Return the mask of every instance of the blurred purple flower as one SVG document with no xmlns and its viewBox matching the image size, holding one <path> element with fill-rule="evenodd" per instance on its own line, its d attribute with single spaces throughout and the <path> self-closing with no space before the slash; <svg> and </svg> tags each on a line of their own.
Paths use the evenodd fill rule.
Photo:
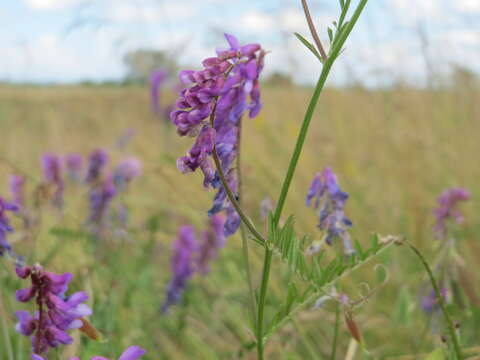
<svg viewBox="0 0 480 360">
<path fill-rule="evenodd" d="M 33 353 L 38 355 L 48 352 L 51 347 L 55 348 L 62 344 L 67 345 L 74 341 L 66 331 L 73 329 L 77 329 L 83 326 L 81 318 L 91 315 L 92 311 L 84 302 L 89 298 L 85 292 L 77 292 L 69 296 L 65 295 L 73 275 L 68 272 L 60 275 L 45 271 L 39 264 L 29 267 L 16 267 L 16 274 L 23 279 L 30 278 L 32 286 L 16 291 L 16 299 L 20 302 L 30 302 L 33 298 L 38 310 L 32 315 L 26 311 L 16 311 L 18 322 L 15 329 L 21 334 L 31 337 Z"/>
<path fill-rule="evenodd" d="M 234 170 L 232 164 L 237 155 L 239 129 L 242 117 L 245 112 L 249 112 L 250 117 L 256 116 L 261 109 L 259 86 L 259 76 L 263 66 L 263 60 L 265 53 L 258 44 L 252 44 L 240 46 L 238 40 L 232 35 L 224 34 L 230 48 L 217 52 L 217 57 L 207 58 L 203 62 L 204 69 L 197 71 L 189 70 L 181 71 L 179 75 L 180 80 L 185 86 L 176 102 L 176 109 L 171 113 L 170 118 L 175 125 L 180 136 L 198 136 L 192 148 L 185 157 L 180 158 L 177 163 L 179 168 L 182 172 L 195 171 L 198 167 L 204 172 L 204 186 L 218 188 L 210 215 L 224 209 L 228 217 L 225 223 L 225 232 L 227 236 L 232 234 L 238 229 L 239 221 L 239 216 L 228 201 L 219 180 L 219 176 L 215 172 L 211 157 L 214 143 L 216 147 L 223 172 L 227 173 Z M 231 182 L 236 183 L 236 174 L 230 173 L 229 177 Z M 208 119 L 214 110 L 213 128 Z M 237 192 L 236 187 L 232 191 Z"/>
<path fill-rule="evenodd" d="M 197 242 L 194 229 L 192 226 L 182 226 L 179 231 L 178 236 L 173 245 L 173 254 L 171 264 L 172 278 L 167 288 L 166 299 L 162 307 L 162 312 L 165 313 L 168 311 L 169 307 L 180 302 L 184 290 L 188 281 L 194 273 L 193 260 L 194 262 L 194 255 L 197 250 Z"/>
<path fill-rule="evenodd" d="M 326 232 L 325 242 L 331 246 L 334 238 L 340 237 L 342 239 L 344 248 L 346 254 L 351 254 L 355 252 L 352 246 L 349 234 L 347 228 L 351 227 L 353 223 L 344 215 L 344 207 L 349 195 L 342 191 L 338 184 L 337 178 L 329 166 L 321 172 L 316 174 L 312 182 L 306 198 L 306 203 L 309 208 L 312 204 L 312 200 L 314 200 L 313 207 L 319 210 L 319 222 L 318 227 L 322 230 Z"/>
<path fill-rule="evenodd" d="M 7 211 L 15 212 L 19 210 L 18 205 L 10 203 L 6 201 L 0 197 L 0 256 L 4 256 L 5 252 L 10 253 L 11 251 L 11 246 L 7 239 L 7 233 L 14 231 L 10 224 L 9 220 L 6 214 Z"/>
<path fill-rule="evenodd" d="M 65 164 L 67 172 L 68 177 L 72 180 L 77 182 L 80 181 L 81 177 L 83 161 L 83 157 L 79 154 L 71 153 L 66 156 L 65 160 Z"/>
<path fill-rule="evenodd" d="M 106 151 L 102 149 L 95 149 L 90 153 L 89 158 L 88 168 L 86 177 L 85 182 L 89 184 L 92 184 L 100 180 L 104 166 L 108 163 L 108 155 Z"/>
<path fill-rule="evenodd" d="M 157 69 L 152 72 L 150 76 L 150 94 L 152 109 L 155 114 L 158 115 L 162 114 L 162 109 L 159 100 L 160 90 L 166 80 L 168 76 L 168 72 L 163 69 Z"/>
<path fill-rule="evenodd" d="M 53 198 L 52 201 L 55 206 L 59 208 L 63 207 L 63 195 L 64 185 L 62 177 L 62 170 L 60 158 L 56 155 L 52 154 L 45 154 L 42 158 L 42 164 L 44 179 L 46 183 L 54 188 Z"/>
<path fill-rule="evenodd" d="M 144 350 L 138 346 L 130 346 L 122 353 L 118 359 L 119 360 L 136 360 L 143 356 L 146 352 L 145 350 Z M 90 359 L 91 360 L 109 360 L 108 358 L 100 356 L 95 356 Z M 32 360 L 46 360 L 40 356 L 36 354 L 32 354 Z M 72 357 L 74 358 L 70 358 L 70 360 L 80 360 L 80 358 L 76 357 Z"/>
<path fill-rule="evenodd" d="M 90 204 L 90 209 L 89 222 L 99 227 L 103 226 L 104 219 L 109 207 L 110 203 L 117 193 L 116 188 L 110 175 L 107 178 L 100 182 L 90 188 L 89 200 Z"/>
<path fill-rule="evenodd" d="M 447 221 L 452 218 L 457 223 L 463 222 L 464 218 L 461 212 L 458 208 L 458 204 L 462 201 L 466 201 L 470 199 L 470 193 L 466 189 L 460 188 L 452 188 L 446 190 L 441 194 L 437 200 L 438 206 L 434 211 L 436 219 L 436 223 L 434 227 L 434 232 L 440 237 L 446 236 L 447 230 Z"/>
<path fill-rule="evenodd" d="M 25 198 L 24 193 L 25 177 L 21 175 L 15 175 L 15 174 L 10 176 L 9 181 L 9 185 L 12 202 L 19 207 L 23 207 L 24 205 L 24 200 Z"/>
<path fill-rule="evenodd" d="M 123 188 L 129 183 L 136 177 L 140 176 L 142 171 L 142 164 L 140 160 L 134 157 L 126 157 L 115 169 L 113 175 L 113 180 L 116 186 Z"/>
<path fill-rule="evenodd" d="M 421 308 L 427 313 L 431 313 L 439 308 L 439 304 L 434 290 L 432 289 L 428 294 L 428 295 L 423 296 L 421 300 Z M 444 300 L 447 300 L 447 297 L 448 293 L 446 288 L 441 288 L 440 290 L 440 294 Z"/>
<path fill-rule="evenodd" d="M 209 228 L 202 233 L 201 242 L 199 248 L 199 253 L 197 261 L 197 271 L 204 275 L 209 272 L 209 263 L 214 259 L 215 259 L 220 248 L 222 248 L 225 244 L 224 226 L 225 220 L 222 215 L 214 215 L 209 218 Z"/>
</svg>

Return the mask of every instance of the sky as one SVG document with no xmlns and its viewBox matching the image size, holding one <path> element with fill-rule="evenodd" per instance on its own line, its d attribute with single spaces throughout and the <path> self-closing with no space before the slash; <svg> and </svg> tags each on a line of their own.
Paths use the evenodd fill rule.
<svg viewBox="0 0 480 360">
<path fill-rule="evenodd" d="M 70 83 L 87 80 L 92 81 L 117 80 L 125 77 L 126 69 L 122 59 L 126 52 L 140 48 L 166 51 L 173 55 L 184 68 L 197 68 L 203 58 L 215 55 L 215 49 L 225 47 L 222 32 L 234 33 L 242 43 L 257 42 L 270 51 L 267 57 L 265 73 L 284 72 L 305 83 L 314 82 L 321 67 L 316 60 L 292 34 L 298 32 L 309 37 L 299 0 L 1 0 L 0 11 L 0 81 L 47 83 Z M 386 84 L 399 80 L 421 85 L 433 74 L 445 75 L 455 66 L 461 66 L 480 73 L 480 0 L 370 0 L 350 38 L 333 74 L 332 81 L 343 84 L 358 82 L 369 84 Z M 328 26 L 339 16 L 338 0 L 310 0 L 309 3 L 319 32 L 326 43 Z"/>
</svg>

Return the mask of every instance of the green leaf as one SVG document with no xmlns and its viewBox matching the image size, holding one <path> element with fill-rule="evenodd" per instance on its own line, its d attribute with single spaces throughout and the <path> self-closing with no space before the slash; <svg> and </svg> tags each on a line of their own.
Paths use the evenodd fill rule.
<svg viewBox="0 0 480 360">
<path fill-rule="evenodd" d="M 314 45 L 307 40 L 301 35 L 300 34 L 295 32 L 294 34 L 310 51 L 317 57 L 319 61 L 323 63 L 323 60 L 317 49 L 316 49 Z"/>
<path fill-rule="evenodd" d="M 440 348 L 437 348 L 424 359 L 427 360 L 444 360 L 445 358 L 445 354 L 444 349 Z"/>
<path fill-rule="evenodd" d="M 329 37 L 330 43 L 332 43 L 334 38 L 333 34 L 333 30 L 329 27 L 328 26 L 327 32 Z"/>
</svg>

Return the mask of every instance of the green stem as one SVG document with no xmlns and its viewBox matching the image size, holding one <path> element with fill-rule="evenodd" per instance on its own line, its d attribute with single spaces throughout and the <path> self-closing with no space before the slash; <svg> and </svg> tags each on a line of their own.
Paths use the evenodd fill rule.
<svg viewBox="0 0 480 360">
<path fill-rule="evenodd" d="M 334 62 L 338 56 L 345 42 L 352 30 L 368 0 L 361 0 L 354 13 L 350 21 L 340 35 L 335 45 L 331 50 L 330 55 L 324 63 L 322 70 L 306 112 L 298 137 L 281 190 L 273 218 L 273 226 L 278 226 L 288 193 L 308 131 L 310 123 L 320 96 Z M 257 352 L 259 360 L 263 359 L 264 340 L 263 337 L 264 311 L 266 295 L 269 279 L 272 256 L 273 252 L 267 245 L 265 248 L 264 265 L 262 275 L 260 294 L 258 306 L 257 329 Z"/>
<path fill-rule="evenodd" d="M 414 245 L 409 242 L 407 242 L 409 246 L 421 261 L 428 275 L 433 288 L 437 299 L 447 324 L 448 331 L 449 331 L 452 343 L 456 354 L 457 360 L 462 360 L 463 356 L 461 350 L 453 322 L 448 311 L 447 311 L 445 302 L 437 283 L 434 277 L 431 269 L 428 263 L 424 257 L 418 249 Z"/>
<path fill-rule="evenodd" d="M 340 304 L 336 302 L 335 316 L 335 320 L 334 335 L 332 343 L 332 350 L 330 358 L 331 360 L 335 360 L 336 356 L 337 343 L 338 339 L 339 328 L 340 318 Z"/>
<path fill-rule="evenodd" d="M 242 221 L 240 225 L 240 231 L 242 242 L 242 250 L 245 266 L 248 287 L 249 297 L 249 305 L 252 321 L 252 325 L 255 329 L 256 325 L 256 302 L 253 284 L 250 267 L 249 253 L 247 237 L 245 226 Z M 243 195 L 243 187 L 241 165 L 241 148 L 242 122 L 240 119 L 237 138 L 237 150 L 236 167 L 238 183 L 238 202 L 240 207 L 241 207 Z"/>
<path fill-rule="evenodd" d="M 8 360 L 14 360 L 13 353 L 13 349 L 11 340 L 8 329 L 7 318 L 5 309 L 3 303 L 2 296 L 0 293 L 0 313 L 2 320 L 2 326 L 4 341 L 6 349 L 7 355 Z"/>
</svg>

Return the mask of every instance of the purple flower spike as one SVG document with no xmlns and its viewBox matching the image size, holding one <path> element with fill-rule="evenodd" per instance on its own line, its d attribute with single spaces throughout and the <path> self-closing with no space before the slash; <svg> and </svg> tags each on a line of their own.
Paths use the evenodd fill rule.
<svg viewBox="0 0 480 360">
<path fill-rule="evenodd" d="M 338 184 L 337 178 L 329 166 L 321 172 L 316 174 L 312 182 L 308 193 L 306 197 L 307 206 L 312 206 L 312 200 L 314 209 L 319 209 L 319 222 L 318 227 L 322 230 L 326 232 L 325 239 L 326 243 L 331 245 L 334 238 L 341 238 L 343 243 L 346 254 L 351 254 L 355 252 L 352 246 L 349 234 L 347 230 L 352 224 L 350 220 L 344 215 L 344 208 L 345 204 L 348 199 L 348 194 L 342 191 Z"/>
<path fill-rule="evenodd" d="M 464 218 L 461 212 L 458 208 L 458 204 L 463 201 L 466 201 L 470 199 L 470 193 L 466 189 L 460 188 L 452 188 L 444 191 L 437 200 L 438 206 L 434 211 L 436 219 L 436 223 L 434 227 L 434 231 L 438 237 L 445 237 L 447 233 L 447 221 L 451 219 L 458 223 L 463 222 Z"/>
<path fill-rule="evenodd" d="M 24 193 L 25 177 L 20 175 L 11 175 L 9 181 L 9 185 L 11 196 L 12 201 L 15 205 L 19 207 L 23 207 L 24 205 L 24 197 L 25 199 Z"/>
<path fill-rule="evenodd" d="M 225 220 L 223 216 L 218 214 L 210 217 L 209 224 L 209 228 L 202 233 L 201 242 L 199 249 L 199 254 L 197 262 L 197 269 L 203 276 L 209 272 L 209 264 L 212 260 L 216 258 L 219 249 L 225 245 L 225 237 L 224 230 Z"/>
<path fill-rule="evenodd" d="M 59 156 L 52 154 L 45 154 L 42 158 L 42 163 L 44 178 L 45 182 L 54 188 L 54 192 L 52 201 L 55 206 L 59 208 L 63 206 L 63 194 L 64 186 L 62 176 L 61 162 Z"/>
<path fill-rule="evenodd" d="M 10 203 L 6 201 L 0 197 L 0 256 L 3 256 L 6 252 L 9 253 L 11 252 L 11 246 L 7 239 L 7 235 L 9 232 L 13 232 L 13 228 L 10 225 L 9 220 L 6 214 L 7 211 L 15 212 L 19 210 L 18 206 L 14 204 Z"/>
<path fill-rule="evenodd" d="M 141 175 L 142 171 L 142 164 L 140 160 L 134 157 L 128 157 L 121 162 L 116 168 L 113 174 L 113 180 L 115 184 L 119 187 L 123 188 L 135 178 Z"/>
<path fill-rule="evenodd" d="M 434 290 L 432 289 L 429 294 L 422 297 L 421 302 L 421 308 L 427 313 L 431 313 L 434 311 L 439 309 L 439 304 Z M 447 300 L 447 295 L 448 293 L 446 288 L 441 288 L 440 290 L 440 294 L 444 300 Z"/>
<path fill-rule="evenodd" d="M 100 180 L 104 166 L 108 163 L 108 155 L 106 151 L 102 149 L 97 149 L 92 151 L 89 157 L 89 161 L 87 173 L 85 181 L 88 184 L 92 184 Z"/>
<path fill-rule="evenodd" d="M 163 69 L 159 69 L 152 72 L 150 76 L 150 93 L 152 109 L 154 113 L 158 115 L 162 113 L 162 110 L 159 101 L 160 90 L 162 86 L 167 78 L 168 74 L 166 70 Z"/>
<path fill-rule="evenodd" d="M 171 263 L 171 268 L 173 275 L 167 289 L 166 299 L 162 307 L 162 312 L 165 313 L 168 311 L 169 307 L 180 302 L 184 290 L 188 281 L 194 273 L 193 261 L 194 259 L 194 254 L 197 249 L 197 241 L 195 236 L 195 232 L 192 226 L 183 226 L 180 229 L 176 240 L 173 245 L 173 255 Z"/>
<path fill-rule="evenodd" d="M 109 207 L 110 203 L 117 193 L 116 188 L 110 176 L 106 178 L 106 179 L 96 185 L 91 187 L 89 196 L 90 208 L 89 222 L 96 225 L 97 227 L 101 227 L 103 225 L 104 219 Z"/>
<path fill-rule="evenodd" d="M 186 156 L 180 158 L 177 163 L 179 169 L 183 172 L 192 172 L 199 168 L 204 172 L 204 186 L 216 188 L 217 192 L 213 206 L 209 213 L 214 214 L 220 211 L 225 211 L 227 218 L 224 226 L 226 236 L 234 234 L 239 227 L 239 216 L 226 199 L 225 192 L 220 183 L 219 174 L 215 171 L 211 158 L 214 146 L 216 147 L 222 170 L 233 184 L 232 192 L 237 194 L 236 183 L 236 171 L 232 166 L 237 155 L 239 131 L 242 117 L 247 112 L 252 118 L 259 113 L 261 107 L 260 96 L 259 78 L 263 65 L 263 61 L 265 53 L 258 44 L 252 44 L 241 46 L 239 42 L 233 35 L 224 34 L 229 45 L 228 49 L 217 51 L 217 56 L 205 59 L 202 63 L 203 69 L 198 71 L 190 70 L 181 71 L 179 75 L 180 80 L 185 86 L 176 102 L 176 108 L 171 114 L 171 120 L 176 127 L 180 136 L 197 136 L 197 140 Z"/>
<path fill-rule="evenodd" d="M 68 176 L 71 180 L 76 182 L 80 181 L 81 177 L 83 161 L 83 157 L 79 154 L 71 153 L 73 154 L 68 154 L 65 159 L 65 164 Z"/>
<path fill-rule="evenodd" d="M 16 295 L 17 301 L 24 302 L 34 300 L 38 310 L 32 315 L 26 311 L 16 311 L 18 322 L 15 329 L 21 334 L 32 338 L 33 359 L 41 359 L 41 354 L 48 352 L 50 348 L 70 344 L 73 340 L 68 333 L 69 330 L 80 328 L 83 324 L 81 318 L 91 315 L 92 311 L 84 302 L 89 298 L 85 292 L 78 292 L 68 296 L 64 295 L 73 276 L 69 273 L 59 275 L 45 271 L 39 264 L 31 267 L 17 267 L 16 271 L 18 276 L 23 279 L 30 278 L 31 286 L 25 289 L 17 290 Z"/>
</svg>

